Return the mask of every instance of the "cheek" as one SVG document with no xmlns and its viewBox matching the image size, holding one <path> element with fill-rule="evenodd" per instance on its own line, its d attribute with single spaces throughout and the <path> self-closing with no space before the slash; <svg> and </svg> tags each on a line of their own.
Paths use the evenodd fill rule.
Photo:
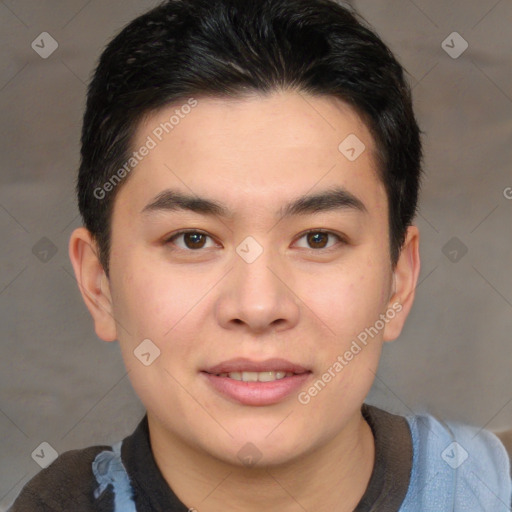
<svg viewBox="0 0 512 512">
<path fill-rule="evenodd" d="M 152 264 L 147 257 L 137 257 L 133 254 L 128 258 L 117 262 L 117 267 L 123 270 L 117 276 L 113 293 L 116 319 L 121 326 L 118 330 L 121 351 L 133 387 L 147 409 L 154 410 L 162 410 L 169 407 L 179 415 L 185 414 L 181 407 L 188 399 L 183 393 L 182 386 L 188 387 L 186 361 L 193 361 L 194 344 L 190 342 L 194 333 L 197 329 L 197 322 L 193 322 L 194 307 L 208 289 L 204 278 L 189 279 L 191 276 Z M 143 340 L 150 340 L 154 345 L 144 345 L 144 352 L 149 352 L 151 359 L 156 352 L 157 357 L 147 366 L 136 357 Z"/>
<path fill-rule="evenodd" d="M 173 338 L 173 333 L 185 325 L 187 316 L 205 293 L 208 289 L 208 281 L 202 273 L 194 272 L 185 273 L 161 263 L 152 262 L 141 253 L 139 257 L 135 254 L 119 263 L 118 267 L 124 269 L 117 282 L 116 292 L 114 301 L 116 305 L 116 318 L 126 323 L 132 337 L 154 338 L 163 342 Z"/>
<path fill-rule="evenodd" d="M 388 291 L 388 279 L 381 263 L 368 257 L 354 256 L 352 264 L 347 261 L 331 270 L 308 281 L 303 289 L 302 296 L 306 298 L 304 302 L 316 315 L 322 322 L 329 336 L 336 339 L 338 349 L 340 343 L 344 344 L 356 336 L 367 327 L 373 324 L 386 306 Z"/>
<path fill-rule="evenodd" d="M 308 291 L 311 308 L 323 322 L 325 336 L 318 336 L 315 353 L 318 358 L 318 378 L 326 384 L 318 383 L 318 397 L 311 400 L 311 408 L 317 413 L 310 416 L 323 418 L 328 413 L 335 425 L 344 420 L 348 410 L 356 410 L 370 391 L 377 369 L 382 347 L 382 331 L 377 332 L 370 330 L 374 326 L 385 306 L 383 299 L 383 290 L 386 279 L 385 272 L 379 271 L 378 263 L 370 259 L 360 258 L 361 264 L 330 274 L 330 278 L 324 281 L 323 293 L 318 287 L 311 287 Z M 336 411 L 332 410 L 332 403 L 343 403 L 344 407 Z"/>
</svg>

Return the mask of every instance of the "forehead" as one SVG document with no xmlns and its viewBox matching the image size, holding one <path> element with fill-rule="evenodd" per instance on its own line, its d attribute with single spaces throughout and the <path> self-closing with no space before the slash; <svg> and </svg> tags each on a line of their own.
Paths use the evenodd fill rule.
<svg viewBox="0 0 512 512">
<path fill-rule="evenodd" d="M 382 204 L 385 194 L 377 172 L 374 141 L 362 120 L 352 108 L 335 98 L 314 96 L 288 91 L 264 96 L 254 95 L 242 98 L 196 98 L 194 108 L 186 107 L 192 103 L 186 99 L 163 108 L 146 116 L 138 127 L 133 145 L 134 151 L 147 145 L 152 148 L 141 160 L 130 176 L 125 190 L 120 191 L 120 196 L 130 195 L 130 204 L 140 212 L 149 201 L 167 188 L 178 189 L 187 194 L 221 200 L 233 211 L 271 208 L 273 213 L 282 202 L 310 191 L 341 186 L 356 196 L 366 196 L 366 201 Z"/>
</svg>

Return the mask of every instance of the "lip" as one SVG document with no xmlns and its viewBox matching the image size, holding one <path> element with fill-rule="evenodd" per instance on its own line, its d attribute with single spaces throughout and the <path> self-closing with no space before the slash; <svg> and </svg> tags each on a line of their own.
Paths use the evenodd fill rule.
<svg viewBox="0 0 512 512">
<path fill-rule="evenodd" d="M 295 391 L 296 393 L 313 374 L 309 371 L 269 382 L 247 382 L 239 381 L 226 377 L 222 377 L 203 371 L 200 373 L 206 380 L 206 382 L 225 398 L 229 398 L 239 404 L 254 406 L 262 406 L 275 404 L 283 400 Z"/>
<path fill-rule="evenodd" d="M 255 372 L 278 371 L 293 372 L 291 373 L 299 374 L 310 373 L 310 370 L 300 365 L 281 358 L 274 358 L 261 361 L 255 361 L 245 358 L 240 357 L 227 360 L 202 371 L 208 374 L 212 374 L 214 375 L 222 373 L 241 372 L 246 371 Z"/>
</svg>

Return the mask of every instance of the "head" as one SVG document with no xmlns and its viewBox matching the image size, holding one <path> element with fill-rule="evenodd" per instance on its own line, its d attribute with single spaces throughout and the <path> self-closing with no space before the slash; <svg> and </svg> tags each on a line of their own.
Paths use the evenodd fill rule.
<svg viewBox="0 0 512 512">
<path fill-rule="evenodd" d="M 77 187 L 79 207 L 85 224 L 71 235 L 70 255 L 81 290 L 101 339 L 119 341 L 132 384 L 160 431 L 222 459 L 236 462 L 237 451 L 249 440 L 261 449 L 267 463 L 279 463 L 322 444 L 352 425 L 374 379 L 383 342 L 397 338 L 412 305 L 419 268 L 417 228 L 413 225 L 421 173 L 420 135 L 403 69 L 380 38 L 354 13 L 329 0 L 176 0 L 167 2 L 134 20 L 105 48 L 89 88 L 82 135 L 81 163 Z M 217 364 L 239 356 L 259 362 L 278 357 L 303 366 L 309 373 L 301 388 L 272 404 L 243 404 L 214 390 L 205 374 Z M 147 366 L 136 355 L 144 339 L 144 353 L 151 353 Z M 294 419 L 267 435 L 293 409 Z"/>
</svg>

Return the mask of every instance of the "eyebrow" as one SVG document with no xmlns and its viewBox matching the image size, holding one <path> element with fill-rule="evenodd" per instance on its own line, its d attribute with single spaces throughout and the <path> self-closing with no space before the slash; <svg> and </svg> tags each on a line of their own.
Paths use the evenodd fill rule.
<svg viewBox="0 0 512 512">
<path fill-rule="evenodd" d="M 362 201 L 349 191 L 341 187 L 337 186 L 318 193 L 300 196 L 287 203 L 274 213 L 282 218 L 299 215 L 305 215 L 336 210 L 358 211 L 362 213 L 367 213 L 367 209 Z M 178 190 L 166 189 L 160 193 L 142 209 L 141 214 L 149 214 L 155 212 L 180 211 L 190 211 L 201 215 L 216 216 L 227 218 L 233 218 L 234 214 L 228 207 L 215 200 L 186 194 Z"/>
</svg>

